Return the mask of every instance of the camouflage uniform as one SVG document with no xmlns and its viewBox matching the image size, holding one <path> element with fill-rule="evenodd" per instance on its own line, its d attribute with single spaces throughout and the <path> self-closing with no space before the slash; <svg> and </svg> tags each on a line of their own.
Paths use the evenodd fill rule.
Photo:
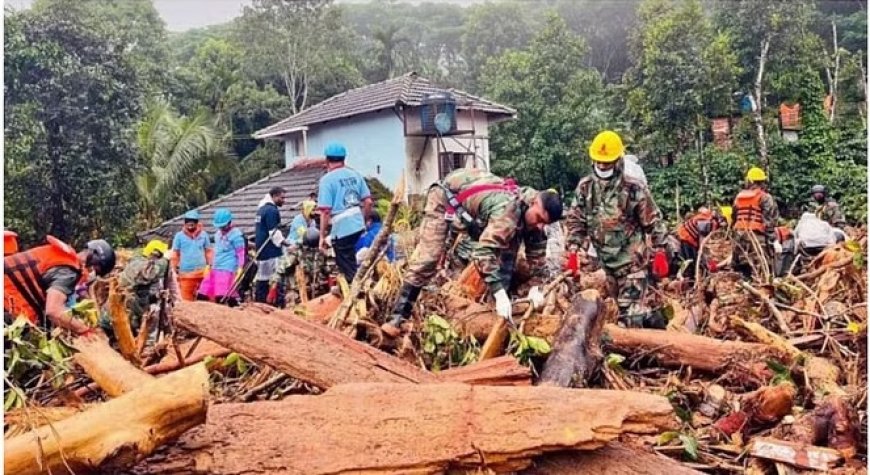
<svg viewBox="0 0 870 475">
<path fill-rule="evenodd" d="M 584 249 L 590 240 L 610 282 L 612 295 L 616 298 L 621 314 L 631 325 L 639 326 L 640 322 L 649 313 L 643 304 L 643 297 L 646 291 L 649 254 L 647 235 L 651 236 L 654 246 L 663 246 L 666 238 L 666 229 L 661 213 L 649 191 L 642 183 L 624 175 L 618 166 L 610 179 L 604 180 L 592 175 L 583 178 L 576 187 L 575 198 L 565 220 L 568 232 L 567 243 Z"/>
<path fill-rule="evenodd" d="M 167 299 L 170 304 L 178 299 L 178 291 L 174 273 L 167 258 L 159 258 L 155 259 L 138 255 L 130 260 L 119 275 L 119 286 L 130 294 L 125 302 L 132 331 L 135 337 L 140 329 L 142 319 L 148 312 L 158 309 L 162 298 Z M 155 340 L 159 326 L 157 320 L 159 316 L 154 312 L 148 325 L 149 341 Z M 104 316 L 101 320 L 100 324 L 106 332 L 111 332 L 112 326 L 108 316 Z M 164 290 L 168 291 L 168 295 L 164 294 Z"/>
<path fill-rule="evenodd" d="M 736 198 L 733 206 L 734 218 L 734 244 L 732 256 L 732 268 L 748 276 L 752 274 L 752 264 L 759 265 L 762 261 L 761 256 L 769 263 L 775 263 L 773 243 L 778 240 L 776 231 L 776 227 L 779 217 L 779 211 L 774 197 L 765 191 L 760 199 L 761 215 L 763 222 L 763 231 L 749 231 L 740 229 L 740 210 Z M 765 255 L 757 256 L 753 240 L 757 240 Z M 775 270 L 770 268 L 771 274 Z"/>
<path fill-rule="evenodd" d="M 826 198 L 825 202 L 820 204 L 812 198 L 806 207 L 806 211 L 813 213 L 822 220 L 826 221 L 833 226 L 840 229 L 844 229 L 846 225 L 846 221 L 838 203 L 834 200 L 830 198 Z"/>
<path fill-rule="evenodd" d="M 283 254 L 279 260 L 275 270 L 270 279 L 270 286 L 278 284 L 281 288 L 286 289 L 284 293 L 288 303 L 298 297 L 300 289 L 295 274 L 297 265 L 302 265 L 305 275 L 310 296 L 320 295 L 329 291 L 328 282 L 330 267 L 327 262 L 327 257 L 320 253 L 318 249 L 303 245 L 304 246 L 295 246 Z"/>
<path fill-rule="evenodd" d="M 517 194 L 501 190 L 484 191 L 471 196 L 462 204 L 468 213 L 479 222 L 481 231 L 479 238 L 463 244 L 464 251 L 476 265 L 492 293 L 509 286 L 520 244 L 525 244 L 525 254 L 530 267 L 536 272 L 535 278 L 543 278 L 546 267 L 546 235 L 539 231 L 526 231 L 523 215 L 538 195 L 538 191 L 528 188 L 521 188 Z M 404 282 L 415 287 L 422 287 L 434 277 L 439 263 L 449 247 L 448 236 L 451 227 L 459 233 L 467 231 L 457 215 L 448 222 L 447 211 L 447 201 L 444 190 L 439 186 L 433 186 L 428 190 L 423 221 L 419 230 L 420 240 L 411 258 Z M 505 184 L 503 179 L 481 169 L 460 169 L 446 176 L 442 184 L 456 194 L 473 185 L 490 184 Z"/>
</svg>

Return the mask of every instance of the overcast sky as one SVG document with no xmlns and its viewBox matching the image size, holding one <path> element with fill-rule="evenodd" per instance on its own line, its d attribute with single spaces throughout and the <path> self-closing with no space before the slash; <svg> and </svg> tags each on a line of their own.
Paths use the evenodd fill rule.
<svg viewBox="0 0 870 475">
<path fill-rule="evenodd" d="M 154 5 L 166 24 L 169 31 L 182 31 L 226 22 L 240 15 L 243 6 L 251 4 L 251 0 L 153 0 Z M 34 0 L 4 0 L 5 5 L 18 9 L 27 8 L 32 4 Z M 428 0 L 434 3 L 452 3 L 464 5 L 483 2 L 485 0 Z M 338 3 L 366 3 L 368 0 L 338 0 Z M 422 3 L 423 0 L 405 0 L 405 3 L 411 3 L 415 4 Z"/>
</svg>

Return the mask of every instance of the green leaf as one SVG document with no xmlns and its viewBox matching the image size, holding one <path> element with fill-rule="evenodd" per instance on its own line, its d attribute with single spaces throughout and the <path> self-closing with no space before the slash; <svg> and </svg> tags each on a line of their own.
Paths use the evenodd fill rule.
<svg viewBox="0 0 870 475">
<path fill-rule="evenodd" d="M 16 403 L 18 396 L 16 391 L 10 388 L 7 392 L 4 402 L 4 411 L 8 411 L 14 407 Z"/>
<path fill-rule="evenodd" d="M 433 336 L 436 345 L 439 345 L 444 343 L 445 339 L 444 335 L 441 333 L 434 333 Z"/>
<path fill-rule="evenodd" d="M 529 348 L 534 351 L 536 355 L 545 355 L 551 352 L 551 348 L 548 342 L 542 338 L 530 336 L 526 338 L 527 343 Z"/>
<path fill-rule="evenodd" d="M 232 352 L 225 358 L 221 365 L 221 366 L 225 368 L 237 364 L 238 360 L 240 359 L 240 355 L 236 352 Z"/>
<path fill-rule="evenodd" d="M 437 315 L 433 314 L 428 317 L 428 323 L 442 329 L 448 330 L 452 328 L 450 324 L 447 320 Z"/>
<path fill-rule="evenodd" d="M 609 353 L 605 359 L 605 363 L 608 368 L 613 369 L 621 369 L 621 364 L 625 361 L 625 357 L 622 355 L 614 353 Z"/>
<path fill-rule="evenodd" d="M 680 441 L 683 443 L 683 447 L 684 451 L 689 458 L 693 460 L 698 460 L 698 444 L 697 440 L 694 436 L 687 434 L 680 434 L 679 437 Z"/>
<path fill-rule="evenodd" d="M 675 431 L 668 431 L 661 434 L 660 435 L 657 442 L 657 445 L 666 445 L 679 437 L 680 433 Z"/>
</svg>

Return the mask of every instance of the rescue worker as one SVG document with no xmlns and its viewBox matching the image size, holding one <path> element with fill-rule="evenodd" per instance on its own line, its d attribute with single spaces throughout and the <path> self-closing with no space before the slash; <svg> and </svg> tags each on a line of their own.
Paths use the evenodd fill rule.
<svg viewBox="0 0 870 475">
<path fill-rule="evenodd" d="M 3 233 L 4 240 L 3 243 L 3 253 L 4 257 L 19 252 L 18 237 L 17 233 L 8 230 L 4 230 Z"/>
<path fill-rule="evenodd" d="M 567 216 L 567 228 L 568 262 L 578 263 L 580 259 L 572 256 L 582 249 L 587 249 L 590 242 L 600 264 L 607 274 L 612 296 L 616 299 L 620 312 L 620 319 L 626 326 L 663 328 L 665 323 L 660 312 L 650 312 L 644 301 L 647 287 L 650 256 L 647 241 L 650 237 L 655 250 L 653 254 L 657 277 L 664 278 L 669 274 L 667 254 L 664 249 L 667 232 L 661 213 L 648 189 L 639 182 L 623 173 L 622 160 L 625 149 L 620 135 L 607 129 L 596 136 L 588 149 L 593 165 L 593 173 L 580 180 L 576 188 L 574 200 Z"/>
<path fill-rule="evenodd" d="M 782 244 L 782 250 L 781 254 L 777 255 L 774 260 L 774 275 L 778 277 L 784 276 L 791 270 L 795 257 L 797 249 L 795 236 L 790 228 L 786 226 L 778 226 L 776 229 L 777 240 Z"/>
<path fill-rule="evenodd" d="M 77 253 L 72 247 L 51 236 L 46 236 L 47 244 L 4 257 L 4 316 L 7 323 L 18 317 L 26 318 L 30 323 L 46 329 L 56 326 L 70 330 L 77 334 L 87 334 L 93 329 L 74 317 L 67 310 L 65 305 L 69 297 L 75 290 L 77 285 L 88 280 L 89 275 L 88 268 L 101 277 L 109 274 L 115 266 L 116 258 L 113 248 L 104 240 L 92 240 L 87 243 L 85 249 Z"/>
<path fill-rule="evenodd" d="M 287 246 L 275 269 L 269 281 L 269 290 L 266 299 L 266 303 L 280 307 L 285 307 L 285 290 L 295 290 L 296 278 L 288 279 L 293 277 L 296 263 L 304 260 L 313 261 L 313 256 L 309 249 L 302 249 L 308 233 L 315 233 L 318 237 L 318 243 L 314 244 L 315 250 L 319 241 L 319 231 L 313 218 L 316 202 L 305 200 L 300 203 L 302 208 L 301 213 L 294 216 L 285 242 Z M 313 267 L 309 262 L 305 267 L 309 271 Z"/>
<path fill-rule="evenodd" d="M 470 168 L 456 170 L 429 188 L 424 211 L 424 216 L 419 232 L 420 240 L 410 260 L 401 290 L 389 321 L 381 327 L 385 334 L 395 337 L 399 335 L 401 323 L 408 318 L 423 286 L 435 276 L 439 264 L 450 247 L 448 236 L 451 228 L 466 233 L 474 243 L 471 257 L 495 301 L 497 314 L 513 325 L 512 304 L 507 294 L 520 244 L 524 244 L 526 258 L 535 280 L 546 278 L 546 243 L 545 226 L 562 218 L 562 204 L 559 195 L 550 191 L 540 192 L 531 188 L 519 188 L 512 182 L 480 169 Z M 539 286 L 533 286 L 527 296 L 536 308 L 543 306 L 544 298 Z"/>
<path fill-rule="evenodd" d="M 196 292 L 205 276 L 209 272 L 213 257 L 213 248 L 208 234 L 200 223 L 200 213 L 196 210 L 191 210 L 184 214 L 183 218 L 184 222 L 182 230 L 175 234 L 172 243 L 172 253 L 170 261 L 178 276 L 179 280 L 184 282 L 181 295 L 184 300 L 195 300 Z"/>
<path fill-rule="evenodd" d="M 838 204 L 833 198 L 829 197 L 826 187 L 822 185 L 814 185 L 810 191 L 811 199 L 806 210 L 813 213 L 820 218 L 826 221 L 834 227 L 841 229 L 845 229 L 846 223 L 844 216 Z"/>
<path fill-rule="evenodd" d="M 320 237 L 320 248 L 325 255 L 329 245 L 333 248 L 337 265 L 348 282 L 352 281 L 358 268 L 355 249 L 357 241 L 365 233 L 365 219 L 371 213 L 372 205 L 371 193 L 363 176 L 357 171 L 345 166 L 347 152 L 344 146 L 336 141 L 325 146 L 324 154 L 327 161 L 328 173 L 319 180 L 318 203 L 321 218 Z"/>
<path fill-rule="evenodd" d="M 315 227 L 309 227 L 302 238 L 288 249 L 279 261 L 269 283 L 270 287 L 267 297 L 267 303 L 280 307 L 295 302 L 301 290 L 301 283 L 296 280 L 296 268 L 301 265 L 305 278 L 304 283 L 309 291 L 308 295 L 319 295 L 329 290 L 329 277 L 328 268 L 325 264 L 326 258 L 319 251 L 319 230 Z M 279 301 L 280 294 L 284 294 L 286 301 Z"/>
<path fill-rule="evenodd" d="M 366 232 L 358 241 L 355 248 L 357 264 L 361 264 L 368 250 L 371 246 L 382 228 L 382 222 L 380 214 L 377 210 L 372 210 L 371 214 L 367 217 L 366 224 Z M 394 238 L 392 235 L 388 237 L 387 249 L 384 255 L 389 263 L 395 261 L 395 245 Z"/>
<path fill-rule="evenodd" d="M 237 305 L 240 298 L 239 290 L 241 285 L 233 285 L 238 281 L 242 281 L 242 274 L 246 259 L 247 242 L 241 230 L 235 227 L 232 222 L 233 216 L 230 210 L 225 208 L 219 208 L 214 212 L 213 225 L 216 230 L 213 236 L 214 246 L 214 258 L 212 268 L 201 284 L 199 292 L 212 302 L 227 303 L 231 306 Z"/>
<path fill-rule="evenodd" d="M 753 167 L 748 170 L 745 178 L 746 184 L 744 189 L 738 193 L 733 203 L 735 236 L 732 257 L 733 268 L 748 277 L 752 274 L 753 266 L 774 261 L 774 257 L 782 253 L 782 243 L 777 239 L 776 229 L 779 213 L 775 199 L 766 191 L 767 179 L 766 173 L 758 167 Z M 762 257 L 756 253 L 755 241 L 763 252 Z"/>
<path fill-rule="evenodd" d="M 713 232 L 728 225 L 728 221 L 722 208 L 712 210 L 706 207 L 701 207 L 697 213 L 684 221 L 677 227 L 676 234 L 680 242 L 679 253 L 680 260 L 689 262 L 684 274 L 687 278 L 693 278 L 695 270 L 695 262 L 697 258 L 701 240 Z"/>
<path fill-rule="evenodd" d="M 166 317 L 168 310 L 166 306 L 171 307 L 178 300 L 179 294 L 176 275 L 170 263 L 167 244 L 157 239 L 148 242 L 139 254 L 134 256 L 125 266 L 119 276 L 118 282 L 120 287 L 129 291 L 132 297 L 126 299 L 128 315 L 134 336 L 139 334 L 143 318 L 150 314 L 147 321 L 148 343 L 152 344 L 156 341 L 158 334 L 168 323 Z M 111 331 L 111 325 L 106 321 L 103 326 L 107 331 Z"/>
<path fill-rule="evenodd" d="M 258 205 L 255 226 L 255 243 L 258 253 L 255 257 L 257 268 L 254 287 L 254 301 L 262 303 L 266 302 L 269 289 L 269 282 L 277 264 L 284 253 L 285 238 L 279 228 L 281 221 L 279 208 L 284 204 L 286 191 L 281 187 L 273 187 L 262 199 Z"/>
</svg>

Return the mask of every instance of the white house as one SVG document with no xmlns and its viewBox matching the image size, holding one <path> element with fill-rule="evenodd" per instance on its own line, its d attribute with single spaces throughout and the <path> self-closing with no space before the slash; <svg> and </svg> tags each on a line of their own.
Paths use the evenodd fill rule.
<svg viewBox="0 0 870 475">
<path fill-rule="evenodd" d="M 442 89 L 413 72 L 396 78 L 350 90 L 325 100 L 254 134 L 255 139 L 281 140 L 285 146 L 285 164 L 288 169 L 299 159 L 322 158 L 325 145 L 332 141 L 343 142 L 348 152 L 347 164 L 368 177 L 376 177 L 388 187 L 395 187 L 401 172 L 405 170 L 408 196 L 420 197 L 431 184 L 455 169 L 468 166 L 489 168 L 490 159 L 489 140 L 489 125 L 517 117 L 514 109 L 453 89 Z M 437 133 L 434 123 L 436 115 L 442 126 L 442 133 Z"/>
</svg>

